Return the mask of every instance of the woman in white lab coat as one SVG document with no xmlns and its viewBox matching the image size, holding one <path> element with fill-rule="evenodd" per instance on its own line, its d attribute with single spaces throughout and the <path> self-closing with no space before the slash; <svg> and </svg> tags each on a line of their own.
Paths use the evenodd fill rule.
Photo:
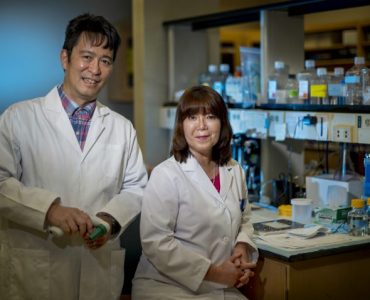
<svg viewBox="0 0 370 300">
<path fill-rule="evenodd" d="M 236 288 L 248 283 L 258 256 L 257 248 L 251 240 L 253 228 L 248 219 L 247 191 L 244 173 L 236 161 L 232 160 L 230 144 L 232 132 L 227 116 L 227 109 L 221 96 L 209 87 L 197 86 L 185 91 L 178 104 L 172 150 L 173 156 L 154 169 L 144 194 L 141 219 L 141 239 L 143 251 L 133 282 L 133 300 L 208 299 L 246 299 Z"/>
</svg>

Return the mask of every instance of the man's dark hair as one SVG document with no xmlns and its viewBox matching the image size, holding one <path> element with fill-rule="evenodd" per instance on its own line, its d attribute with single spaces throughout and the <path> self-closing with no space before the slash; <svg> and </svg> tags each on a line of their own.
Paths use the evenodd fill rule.
<svg viewBox="0 0 370 300">
<path fill-rule="evenodd" d="M 83 14 L 76 17 L 70 21 L 66 29 L 65 36 L 65 40 L 63 45 L 63 49 L 66 49 L 68 54 L 68 58 L 70 61 L 72 50 L 76 45 L 81 35 L 84 33 L 94 46 L 100 46 L 104 43 L 103 48 L 107 49 L 107 48 L 113 51 L 113 60 L 115 60 L 118 49 L 121 42 L 121 39 L 115 27 L 102 16 L 97 16 L 90 14 Z"/>
</svg>

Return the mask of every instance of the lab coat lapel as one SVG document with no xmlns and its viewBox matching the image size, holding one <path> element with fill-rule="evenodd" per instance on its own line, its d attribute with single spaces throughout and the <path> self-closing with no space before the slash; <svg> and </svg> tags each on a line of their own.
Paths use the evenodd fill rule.
<svg viewBox="0 0 370 300">
<path fill-rule="evenodd" d="M 232 183 L 233 177 L 230 171 L 231 171 L 232 167 L 228 165 L 227 165 L 219 168 L 220 176 L 221 187 L 220 190 L 220 196 L 221 198 L 225 203 L 227 195 L 231 187 Z"/>
<path fill-rule="evenodd" d="M 109 110 L 106 106 L 102 105 L 99 101 L 97 103 L 93 116 L 91 120 L 91 124 L 89 130 L 86 141 L 83 151 L 83 156 L 82 161 L 84 160 L 103 133 L 105 129 L 105 125 L 104 121 L 107 115 L 109 115 Z"/>
<path fill-rule="evenodd" d="M 203 190 L 219 201 L 221 201 L 220 195 L 219 194 L 213 185 L 211 181 L 200 165 L 194 157 L 190 156 L 187 160 L 186 164 L 183 164 L 182 169 L 187 173 L 188 173 L 191 180 Z"/>
<path fill-rule="evenodd" d="M 54 87 L 45 98 L 45 111 L 46 117 L 49 121 L 50 125 L 55 128 L 56 132 L 58 132 L 66 139 L 73 149 L 79 153 L 81 153 L 80 147 L 71 124 L 67 114 L 63 107 L 56 87 Z M 61 141 L 60 145 L 64 144 Z"/>
</svg>

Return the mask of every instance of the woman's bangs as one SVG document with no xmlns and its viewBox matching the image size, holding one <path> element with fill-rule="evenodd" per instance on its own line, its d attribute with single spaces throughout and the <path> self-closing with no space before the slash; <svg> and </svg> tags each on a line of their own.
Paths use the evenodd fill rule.
<svg viewBox="0 0 370 300">
<path fill-rule="evenodd" d="M 194 115 L 199 113 L 204 115 L 209 113 L 217 115 L 216 114 L 216 110 L 212 107 L 211 103 L 211 99 L 207 97 L 208 98 L 198 99 L 194 99 L 196 98 L 189 99 L 184 103 L 183 112 L 184 119 L 189 116 Z"/>
</svg>

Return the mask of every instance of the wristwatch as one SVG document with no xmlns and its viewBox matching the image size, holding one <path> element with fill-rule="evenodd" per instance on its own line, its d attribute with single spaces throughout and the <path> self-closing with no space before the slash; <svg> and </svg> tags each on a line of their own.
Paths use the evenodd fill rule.
<svg viewBox="0 0 370 300">
<path fill-rule="evenodd" d="M 107 213 L 103 212 L 98 212 L 96 216 L 98 217 L 102 217 L 102 219 L 106 219 L 105 218 L 109 219 L 108 223 L 109 222 L 111 226 L 110 236 L 111 235 L 113 239 L 120 231 L 121 227 L 117 220 L 111 215 Z"/>
</svg>

